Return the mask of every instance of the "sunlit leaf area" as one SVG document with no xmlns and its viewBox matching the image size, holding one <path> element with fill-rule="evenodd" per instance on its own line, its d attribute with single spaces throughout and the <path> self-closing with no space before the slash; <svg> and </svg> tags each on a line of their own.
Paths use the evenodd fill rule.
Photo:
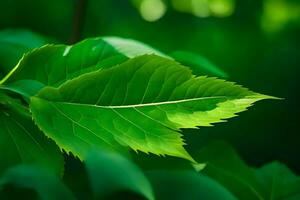
<svg viewBox="0 0 300 200">
<path fill-rule="evenodd" d="M 194 200 L 300 200 L 300 137 L 299 133 L 300 115 L 299 101 L 300 97 L 300 1 L 296 0 L 65 0 L 0 0 L 0 200 Z"/>
</svg>

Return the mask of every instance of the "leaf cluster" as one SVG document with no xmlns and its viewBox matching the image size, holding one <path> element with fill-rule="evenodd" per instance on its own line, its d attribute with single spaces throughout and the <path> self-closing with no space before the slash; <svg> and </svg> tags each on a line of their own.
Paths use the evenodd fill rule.
<svg viewBox="0 0 300 200">
<path fill-rule="evenodd" d="M 199 129 L 223 122 L 246 110 L 257 101 L 277 98 L 254 92 L 237 84 L 220 79 L 229 76 L 202 56 L 182 51 L 166 54 L 138 41 L 114 37 L 106 37 L 90 38 L 73 45 L 62 45 L 44 44 L 45 40 L 34 34 L 29 36 L 36 37 L 36 43 L 22 43 L 5 31 L 0 44 L 0 51 L 16 45 L 22 46 L 24 54 L 14 67 L 10 64 L 15 62 L 16 56 L 8 53 L 11 62 L 2 62 L 0 70 L 4 75 L 0 83 L 0 178 L 1 198 L 9 198 L 18 190 L 31 198 L 50 199 L 110 199 L 125 196 L 131 199 L 281 199 L 296 199 L 299 195 L 299 178 L 281 164 L 275 162 L 260 169 L 252 169 L 243 163 L 230 147 L 223 144 L 210 145 L 203 148 L 197 147 L 202 150 L 193 156 L 186 150 L 182 130 L 188 128 Z M 78 192 L 77 188 L 67 180 L 72 173 L 68 171 L 68 161 L 79 159 L 79 165 L 87 186 L 84 194 Z M 160 156 L 167 157 L 162 159 L 173 159 L 174 164 L 183 163 L 178 169 L 170 171 L 170 167 L 145 168 L 140 159 L 144 153 L 155 160 Z M 76 182 L 81 183 L 78 173 L 75 178 Z M 285 177 L 277 180 L 277 176 Z"/>
</svg>

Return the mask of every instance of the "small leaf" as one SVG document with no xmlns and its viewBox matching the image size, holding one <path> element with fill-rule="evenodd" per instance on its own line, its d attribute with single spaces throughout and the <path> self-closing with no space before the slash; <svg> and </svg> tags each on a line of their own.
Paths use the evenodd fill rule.
<svg viewBox="0 0 300 200">
<path fill-rule="evenodd" d="M 0 82 L 5 84 L 24 79 L 29 80 L 35 80 L 40 82 L 45 85 L 57 86 L 69 79 L 73 78 L 81 74 L 100 69 L 107 65 L 110 66 L 119 63 L 119 59 L 113 59 L 111 64 L 109 58 L 114 57 L 121 58 L 122 61 L 127 58 L 115 50 L 112 46 L 105 42 L 100 38 L 94 38 L 92 39 L 88 39 L 72 46 L 62 45 L 47 45 L 27 53 L 19 62 L 17 66 Z"/>
<path fill-rule="evenodd" d="M 251 168 L 245 164 L 228 144 L 219 142 L 215 142 L 202 149 L 196 157 L 199 162 L 206 162 L 206 166 L 202 172 L 220 183 L 240 199 L 251 200 L 264 200 L 297 199 L 300 195 L 300 177 L 294 175 L 285 165 L 276 162 L 266 165 L 259 169 L 255 169 Z"/>
<path fill-rule="evenodd" d="M 108 199 L 108 197 L 115 195 L 120 192 L 133 192 L 138 194 L 150 200 L 154 200 L 152 189 L 150 184 L 145 176 L 139 168 L 131 162 L 124 157 L 120 155 L 109 152 L 98 151 L 93 153 L 89 153 L 85 161 L 86 167 L 95 199 Z"/>
<path fill-rule="evenodd" d="M 71 200 L 75 200 L 75 198 L 72 194 L 59 179 L 58 177 L 48 171 L 45 171 L 40 168 L 36 166 L 19 165 L 9 169 L 0 177 L 0 198 L 8 197 L 9 195 L 6 189 L 8 187 L 13 187 L 14 191 L 14 196 L 19 199 L 23 199 L 25 197 L 18 195 L 20 189 L 27 189 L 33 191 L 33 196 L 37 195 L 39 198 L 37 199 L 48 200 L 58 199 Z M 33 199 L 33 197 L 30 198 Z"/>
<path fill-rule="evenodd" d="M 13 82 L 6 85 L 2 85 L 1 84 L 0 89 L 5 90 L 11 91 L 16 93 L 19 94 L 24 97 L 24 99 L 28 102 L 31 96 L 33 96 L 39 92 L 44 86 L 42 83 L 34 80 L 19 80 L 14 82 Z"/>
<path fill-rule="evenodd" d="M 182 64 L 190 67 L 194 74 L 198 75 L 202 75 L 215 76 L 223 78 L 228 78 L 228 74 L 227 74 L 221 69 L 215 65 L 210 61 L 204 57 L 200 55 L 191 52 L 183 51 L 176 51 L 170 54 L 170 56 L 174 58 L 174 59 Z"/>
<path fill-rule="evenodd" d="M 154 188 L 155 195 L 157 200 L 194 200 L 198 199 L 211 200 L 237 200 L 228 190 L 218 183 L 212 179 L 193 171 L 178 171 L 151 171 L 147 173 L 147 176 L 151 182 Z"/>
<path fill-rule="evenodd" d="M 118 66 L 108 69 L 86 74 L 65 83 L 58 88 L 46 87 L 35 97 L 31 98 L 30 106 L 34 119 L 40 128 L 51 138 L 55 140 L 60 147 L 72 152 L 82 159 L 90 148 L 100 146 L 107 149 L 117 149 L 128 146 L 137 151 L 149 152 L 159 155 L 170 155 L 194 161 L 184 148 L 184 143 L 180 132 L 180 128 L 195 128 L 199 126 L 212 126 L 212 123 L 221 122 L 236 115 L 237 113 L 245 110 L 255 102 L 259 100 L 271 98 L 271 97 L 252 92 L 247 89 L 230 82 L 213 78 L 208 78 L 203 76 L 195 77 L 189 69 L 171 60 L 153 55 L 146 55 L 131 59 Z"/>
<path fill-rule="evenodd" d="M 0 71 L 4 74 L 8 73 L 18 62 L 18 61 L 22 56 L 25 53 L 33 49 L 41 46 L 47 43 L 47 39 L 46 39 L 35 33 L 25 30 L 18 30 L 8 29 L 6 30 L 0 31 Z"/>
<path fill-rule="evenodd" d="M 207 175 L 216 180 L 223 185 L 229 190 L 236 196 L 240 199 L 250 200 L 259 199 L 264 199 L 261 195 L 262 189 L 257 181 L 253 170 L 246 165 L 239 157 L 235 152 L 228 144 L 221 142 L 216 142 L 203 148 L 195 157 L 199 162 L 205 162 L 206 166 L 202 172 Z"/>
<path fill-rule="evenodd" d="M 18 101 L 7 96 L 2 93 L 0 93 L 0 166 L 0 174 L 9 167 L 20 163 L 31 164 L 36 164 L 40 165 L 44 168 L 55 171 L 58 174 L 62 174 L 63 166 L 64 164 L 62 156 L 57 146 L 40 132 L 33 122 L 27 108 L 23 107 Z"/>
<path fill-rule="evenodd" d="M 45 85 L 57 86 L 70 79 L 85 73 L 98 70 L 103 68 L 107 68 L 123 62 L 129 58 L 141 55 L 154 53 L 161 56 L 165 56 L 164 54 L 143 43 L 133 40 L 114 37 L 106 37 L 102 38 L 94 38 L 83 40 L 83 41 L 71 46 L 63 45 L 48 45 L 34 50 L 23 57 L 18 64 L 0 83 L 1 84 L 5 83 L 5 84 L 19 80 L 25 79 L 38 81 Z"/>
<path fill-rule="evenodd" d="M 293 200 L 300 199 L 300 177 L 295 175 L 292 171 L 283 164 L 282 164 L 278 162 L 275 162 L 268 164 L 259 169 L 256 170 L 256 175 L 258 180 L 262 186 L 264 190 L 263 194 L 266 200 L 267 199 L 271 199 L 278 200 L 282 199 Z"/>
</svg>

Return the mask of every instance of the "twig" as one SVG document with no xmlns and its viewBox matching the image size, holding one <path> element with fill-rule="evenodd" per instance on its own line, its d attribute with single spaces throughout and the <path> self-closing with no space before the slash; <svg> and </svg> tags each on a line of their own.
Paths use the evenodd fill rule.
<svg viewBox="0 0 300 200">
<path fill-rule="evenodd" d="M 84 27 L 84 23 L 86 15 L 86 11 L 88 2 L 88 0 L 76 0 L 75 7 L 75 11 L 73 17 L 72 31 L 71 36 L 69 39 L 69 44 L 72 44 L 77 42 L 81 39 L 82 35 L 82 32 Z"/>
</svg>

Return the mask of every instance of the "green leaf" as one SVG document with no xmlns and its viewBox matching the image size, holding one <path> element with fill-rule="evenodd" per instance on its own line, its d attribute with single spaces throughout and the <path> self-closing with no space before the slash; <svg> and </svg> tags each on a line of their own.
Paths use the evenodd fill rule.
<svg viewBox="0 0 300 200">
<path fill-rule="evenodd" d="M 12 70 L 8 76 L 1 81 L 3 83 L 13 82 L 13 81 L 25 79 L 38 81 L 45 85 L 54 86 L 58 86 L 64 82 L 79 75 L 104 68 L 107 68 L 117 64 L 121 63 L 127 59 L 146 54 L 156 54 L 161 56 L 165 56 L 163 54 L 145 44 L 133 40 L 114 37 L 106 37 L 102 38 L 93 38 L 84 40 L 72 46 L 62 45 L 47 45 L 41 48 L 36 49 L 24 56 L 16 67 Z"/>
<path fill-rule="evenodd" d="M 16 30 L 8 29 L 6 30 L 0 31 L 0 71 L 3 75 L 4 74 L 8 73 L 17 63 L 19 59 L 23 56 L 23 54 L 33 49 L 41 46 L 47 43 L 47 39 L 46 39 L 35 33 L 25 30 Z"/>
<path fill-rule="evenodd" d="M 269 164 L 268 164 L 259 169 L 257 169 L 255 173 L 260 184 L 262 185 L 264 199 L 268 199 L 279 200 L 279 199 L 292 200 L 300 199 L 300 177 L 295 175 L 292 171 L 283 164 L 282 164 L 278 162 L 274 162 Z"/>
<path fill-rule="evenodd" d="M 101 38 L 97 38 L 87 39 L 79 43 L 72 46 L 62 45 L 47 45 L 41 48 L 33 50 L 33 51 L 25 55 L 15 67 L 5 78 L 0 81 L 4 88 L 11 90 L 25 96 L 26 99 L 28 94 L 32 94 L 32 92 L 37 90 L 34 85 L 58 86 L 68 80 L 76 77 L 82 74 L 103 69 L 108 68 L 121 63 L 128 59 L 147 54 L 153 54 L 173 60 L 174 59 L 153 48 L 143 43 L 134 40 L 115 37 L 105 37 Z M 174 54 L 174 58 L 177 59 L 185 64 L 190 64 L 194 74 L 200 75 L 207 74 L 220 75 L 220 70 L 218 69 L 206 60 L 198 56 L 195 60 L 195 64 L 186 62 L 190 59 L 191 55 L 180 55 Z M 34 82 L 41 82 L 38 84 L 33 84 L 33 88 L 27 87 L 31 85 L 25 83 L 32 80 Z M 16 84 L 13 82 L 20 81 Z M 25 82 L 21 82 L 24 78 Z"/>
<path fill-rule="evenodd" d="M 55 140 L 60 147 L 72 152 L 79 157 L 83 157 L 90 147 L 99 146 L 117 149 L 118 146 L 128 146 L 137 151 L 149 152 L 159 155 L 172 155 L 194 161 L 183 147 L 184 143 L 180 132 L 180 128 L 195 128 L 199 126 L 212 126 L 212 123 L 221 122 L 225 119 L 233 117 L 239 112 L 243 111 L 253 103 L 259 100 L 266 99 L 271 97 L 252 92 L 247 89 L 230 82 L 213 78 L 201 77 L 195 77 L 190 70 L 174 61 L 154 55 L 146 55 L 131 59 L 118 66 L 108 69 L 83 75 L 65 83 L 58 88 L 47 87 L 42 90 L 38 96 L 31 98 L 30 106 L 34 119 L 40 128 L 51 138 Z"/>
<path fill-rule="evenodd" d="M 7 198 L 8 199 L 25 199 L 25 197 L 20 194 L 21 189 L 25 189 L 35 192 L 30 194 L 32 196 L 27 199 L 36 199 L 33 197 L 38 197 L 37 199 L 48 200 L 58 199 L 71 200 L 76 199 L 72 194 L 59 179 L 55 175 L 36 166 L 19 165 L 9 169 L 3 175 L 0 179 L 0 195 L 1 199 Z M 11 189 L 13 192 L 11 195 L 9 192 Z M 14 198 L 10 196 L 13 194 Z"/>
<path fill-rule="evenodd" d="M 19 80 L 14 82 L 13 82 L 6 85 L 0 85 L 0 89 L 3 90 L 5 90 L 17 93 L 24 97 L 24 99 L 28 102 L 31 96 L 33 96 L 39 92 L 45 85 L 37 81 L 33 80 Z"/>
<path fill-rule="evenodd" d="M 0 166 L 0 174 L 9 167 L 20 163 L 31 164 L 38 164 L 47 169 L 52 170 L 59 174 L 62 174 L 63 166 L 64 164 L 63 159 L 58 147 L 51 141 L 35 126 L 27 109 L 16 100 L 11 98 L 4 94 L 0 93 Z"/>
<path fill-rule="evenodd" d="M 155 195 L 157 200 L 193 200 L 197 199 L 212 200 L 235 200 L 236 198 L 225 188 L 214 180 L 210 178 L 195 172 L 191 171 L 175 171 L 151 171 L 146 174 L 152 184 L 154 189 Z"/>
<path fill-rule="evenodd" d="M 18 64 L 1 82 L 7 84 L 19 80 L 35 80 L 40 82 L 45 85 L 57 86 L 69 79 L 73 78 L 84 73 L 100 69 L 106 66 L 111 66 L 117 64 L 120 60 L 124 62 L 125 57 L 114 49 L 112 46 L 105 42 L 100 38 L 94 38 L 92 39 L 88 39 L 72 46 L 62 45 L 47 45 L 30 52 L 23 57 Z M 111 60 L 110 59 L 111 57 L 117 57 Z"/>
<path fill-rule="evenodd" d="M 48 45 L 34 50 L 25 55 L 10 73 L 0 82 L 5 88 L 19 93 L 22 95 L 27 95 L 32 93 L 37 88 L 30 88 L 28 84 L 20 84 L 21 80 L 40 82 L 38 85 L 58 86 L 66 81 L 82 74 L 110 67 L 123 62 L 129 58 L 146 54 L 155 54 L 167 57 L 167 56 L 145 44 L 134 40 L 115 37 L 105 37 L 103 38 L 95 38 L 87 39 L 72 46 L 62 45 Z M 16 84 L 14 82 L 16 81 L 20 81 Z M 11 88 L 12 83 L 13 87 Z"/>
<path fill-rule="evenodd" d="M 121 192 L 133 192 L 142 196 L 150 200 L 154 200 L 152 189 L 150 183 L 140 169 L 132 162 L 121 156 L 121 155 L 103 151 L 89 153 L 85 161 L 87 171 L 90 182 L 91 187 L 94 194 L 94 199 L 110 199 L 111 196 L 116 195 Z"/>
<path fill-rule="evenodd" d="M 241 199 L 249 200 L 260 199 L 264 199 L 261 195 L 262 190 L 260 187 L 258 182 L 252 169 L 247 166 L 239 157 L 235 152 L 228 144 L 221 142 L 216 142 L 212 144 L 205 147 L 200 151 L 198 155 L 195 155 L 195 159 L 201 162 L 205 162 L 206 166 L 202 172 L 207 175 L 211 177 L 219 182 L 232 192 L 233 194 Z"/>
<path fill-rule="evenodd" d="M 228 78 L 228 74 L 227 74 L 221 69 L 204 57 L 200 55 L 191 52 L 183 51 L 176 51 L 170 54 L 170 56 L 174 58 L 177 61 L 183 64 L 190 67 L 194 74 L 198 75 L 202 75 L 215 76 L 223 78 Z"/>
<path fill-rule="evenodd" d="M 197 160 L 201 162 L 206 162 L 206 166 L 201 172 L 209 176 L 220 183 L 240 199 L 251 200 L 266 200 L 273 199 L 271 200 L 288 199 L 296 199 L 300 194 L 300 177 L 295 176 L 286 166 L 277 162 L 274 162 L 259 169 L 254 169 L 246 165 L 230 146 L 228 144 L 221 142 L 215 142 L 202 149 L 196 157 Z"/>
</svg>

